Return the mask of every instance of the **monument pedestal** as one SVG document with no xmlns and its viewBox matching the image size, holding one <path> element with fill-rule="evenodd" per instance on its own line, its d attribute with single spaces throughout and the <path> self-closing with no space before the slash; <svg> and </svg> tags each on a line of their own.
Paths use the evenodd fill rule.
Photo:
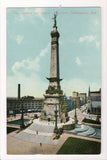
<svg viewBox="0 0 107 160">
<path fill-rule="evenodd" d="M 56 109 L 58 112 L 57 113 L 58 117 L 58 121 L 60 121 L 60 117 L 61 107 L 61 98 L 63 97 L 57 94 L 49 95 L 51 94 L 45 94 L 44 97 L 45 97 L 43 111 L 42 110 L 42 115 L 43 119 L 46 119 L 55 120 L 55 113 Z"/>
</svg>

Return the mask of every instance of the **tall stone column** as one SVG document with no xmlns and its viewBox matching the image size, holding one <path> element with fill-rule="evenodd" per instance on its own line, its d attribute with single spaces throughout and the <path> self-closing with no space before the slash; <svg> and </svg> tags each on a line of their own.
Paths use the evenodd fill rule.
<svg viewBox="0 0 107 160">
<path fill-rule="evenodd" d="M 52 78 L 56 77 L 54 78 L 59 78 L 59 43 L 58 45 L 59 32 L 57 31 L 57 27 L 54 27 L 52 32 L 51 33 L 51 54 L 50 69 L 50 77 Z"/>
<path fill-rule="evenodd" d="M 60 103 L 61 99 L 63 96 L 63 90 L 62 92 L 60 85 L 60 81 L 63 79 L 60 79 L 59 64 L 59 45 L 58 40 L 60 35 L 59 34 L 58 29 L 57 31 L 56 20 L 56 14 L 54 14 L 54 22 L 53 31 L 51 33 L 51 51 L 50 68 L 50 77 L 46 79 L 50 80 L 49 81 L 49 85 L 47 91 L 46 89 L 46 94 L 44 94 L 45 100 L 44 99 L 44 104 L 43 111 L 45 116 L 43 117 L 46 118 L 55 119 L 55 108 L 57 105 L 58 117 L 61 117 L 59 116 L 60 110 Z"/>
</svg>

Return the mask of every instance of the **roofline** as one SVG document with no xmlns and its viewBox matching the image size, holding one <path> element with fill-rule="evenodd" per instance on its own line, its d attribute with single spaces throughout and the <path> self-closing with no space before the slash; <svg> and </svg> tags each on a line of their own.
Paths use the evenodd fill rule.
<svg viewBox="0 0 107 160">
<path fill-rule="evenodd" d="M 89 93 L 101 93 L 101 91 L 92 91 Z"/>
</svg>

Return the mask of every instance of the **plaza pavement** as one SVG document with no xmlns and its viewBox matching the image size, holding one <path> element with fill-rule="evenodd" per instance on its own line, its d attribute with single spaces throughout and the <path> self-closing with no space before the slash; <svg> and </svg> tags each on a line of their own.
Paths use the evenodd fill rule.
<svg viewBox="0 0 107 160">
<path fill-rule="evenodd" d="M 16 155 L 23 154 L 30 154 L 28 155 L 33 154 L 56 154 L 63 144 L 67 139 L 69 137 L 71 137 L 83 139 L 97 142 L 101 142 L 101 140 L 99 139 L 90 138 L 81 136 L 73 135 L 74 134 L 68 135 L 70 134 L 65 134 L 61 135 L 59 142 L 57 145 L 42 144 L 42 146 L 39 145 L 41 144 L 33 143 L 29 142 L 20 140 L 15 138 L 12 136 L 14 133 L 15 132 L 8 134 L 7 137 L 7 154 L 18 154 Z"/>
<path fill-rule="evenodd" d="M 57 152 L 60 148 L 64 142 L 67 138 L 68 136 L 61 135 L 60 139 L 58 140 L 51 140 L 52 134 L 53 136 L 53 131 L 55 126 L 54 122 L 40 121 L 39 119 L 35 119 L 31 125 L 26 129 L 18 133 L 14 132 L 11 133 L 7 135 L 7 153 L 10 154 L 56 154 Z M 59 126 L 57 127 L 61 127 L 62 123 L 61 123 L 57 125 Z M 42 143 L 42 147 L 41 148 L 40 143 Z M 70 120 L 69 122 L 66 123 L 70 123 Z"/>
<path fill-rule="evenodd" d="M 59 140 L 56 140 L 52 141 L 51 138 L 52 137 L 55 125 L 53 122 L 41 121 L 39 119 L 35 119 L 31 125 L 27 128 L 21 131 L 20 132 L 13 135 L 11 135 L 15 137 L 14 138 L 24 141 L 27 141 L 32 143 L 36 143 L 40 144 L 40 143 L 44 144 L 57 145 L 59 142 Z"/>
<path fill-rule="evenodd" d="M 69 136 L 61 135 L 61 136 L 58 144 L 56 145 L 42 144 L 42 146 L 40 146 L 40 144 L 28 142 L 29 141 L 23 141 L 18 139 L 13 136 L 15 133 L 13 132 L 7 135 L 7 154 L 56 154 L 57 152 L 68 137 Z"/>
</svg>

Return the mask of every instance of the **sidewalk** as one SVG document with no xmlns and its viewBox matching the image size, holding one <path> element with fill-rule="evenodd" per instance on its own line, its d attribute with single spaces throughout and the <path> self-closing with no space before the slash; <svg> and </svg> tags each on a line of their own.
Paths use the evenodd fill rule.
<svg viewBox="0 0 107 160">
<path fill-rule="evenodd" d="M 42 148 L 40 145 L 40 144 L 33 143 L 22 141 L 13 137 L 13 136 L 11 135 L 15 133 L 11 133 L 7 135 L 7 154 L 56 154 L 57 152 L 68 137 L 68 135 L 66 136 L 67 135 L 62 135 L 60 139 L 58 144 L 56 145 L 54 145 L 42 144 Z"/>
<path fill-rule="evenodd" d="M 57 145 L 54 145 L 42 144 L 42 146 L 41 148 L 40 144 L 32 143 L 19 140 L 13 137 L 13 136 L 11 135 L 15 133 L 11 133 L 7 135 L 7 154 L 56 154 L 63 144 L 67 139 L 68 137 L 72 137 L 77 138 L 84 139 L 97 142 L 101 142 L 101 140 L 93 138 L 89 138 L 81 136 L 65 134 L 61 135 L 59 142 Z"/>
</svg>

